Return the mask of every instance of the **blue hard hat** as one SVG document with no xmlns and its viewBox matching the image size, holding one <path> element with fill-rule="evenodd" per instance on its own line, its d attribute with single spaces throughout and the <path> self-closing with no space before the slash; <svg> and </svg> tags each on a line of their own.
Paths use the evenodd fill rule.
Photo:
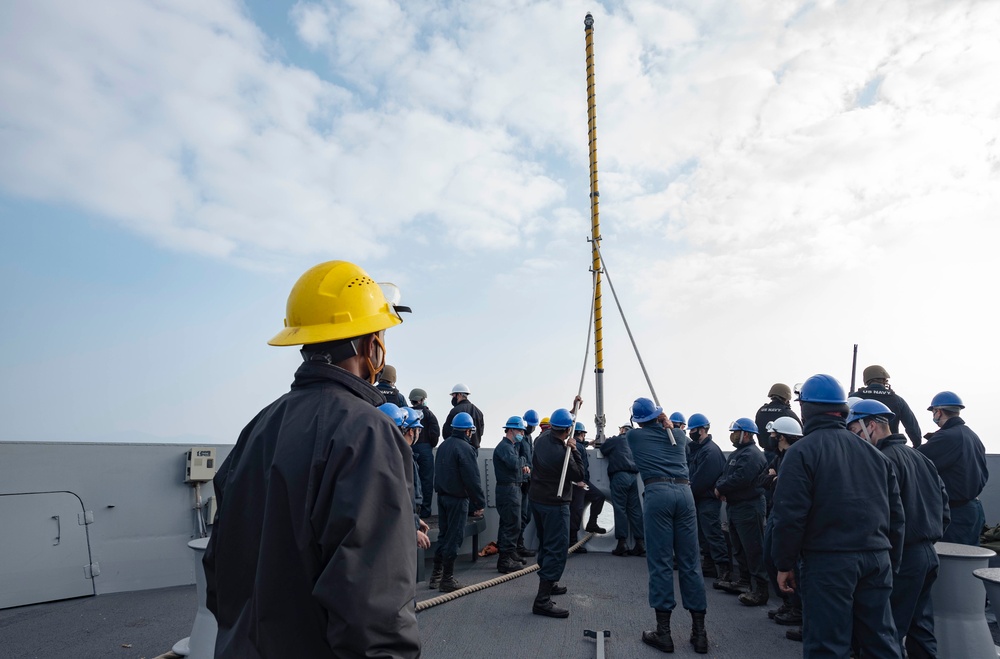
<svg viewBox="0 0 1000 659">
<path fill-rule="evenodd" d="M 756 434 L 760 434 L 754 421 L 746 417 L 742 417 L 731 423 L 729 429 L 731 431 L 741 431 Z"/>
<path fill-rule="evenodd" d="M 633 422 L 642 423 L 658 418 L 663 411 L 662 407 L 658 406 L 651 400 L 647 398 L 637 398 L 633 404 L 631 410 Z"/>
<path fill-rule="evenodd" d="M 888 422 L 896 416 L 887 406 L 878 400 L 870 399 L 863 399 L 858 401 L 850 408 L 850 412 L 847 419 L 848 424 L 858 420 L 873 417 L 884 417 Z"/>
<path fill-rule="evenodd" d="M 566 408 L 560 408 L 553 412 L 549 421 L 551 427 L 558 429 L 569 429 L 573 424 L 573 416 Z"/>
<path fill-rule="evenodd" d="M 465 412 L 461 412 L 456 415 L 452 421 L 451 426 L 454 429 L 466 430 L 475 429 L 475 426 L 471 415 Z"/>
<path fill-rule="evenodd" d="M 574 430 L 575 433 L 582 433 L 580 432 L 586 433 L 587 431 L 585 425 L 581 422 L 576 422 Z"/>
<path fill-rule="evenodd" d="M 524 422 L 528 425 L 533 426 L 538 426 L 540 419 L 538 414 L 534 409 L 529 409 L 524 413 L 523 418 Z"/>
<path fill-rule="evenodd" d="M 708 418 L 704 415 L 700 413 L 696 413 L 691 415 L 688 421 L 688 429 L 692 430 L 703 427 L 708 428 L 710 425 Z"/>
<path fill-rule="evenodd" d="M 686 424 L 687 420 L 683 414 L 679 412 L 674 412 L 669 416 L 669 420 L 676 425 L 679 424 Z"/>
<path fill-rule="evenodd" d="M 817 374 L 807 379 L 798 389 L 799 401 L 803 402 L 829 404 L 846 404 L 847 400 L 845 392 L 841 384 L 832 376 L 824 374 Z"/>
<path fill-rule="evenodd" d="M 934 408 L 941 407 L 956 407 L 963 410 L 965 406 L 959 396 L 953 392 L 949 391 L 942 391 L 934 396 L 929 407 L 927 409 L 931 412 Z"/>
<path fill-rule="evenodd" d="M 378 406 L 378 409 L 389 417 L 396 426 L 401 427 L 405 418 L 405 414 L 400 407 L 393 403 L 388 403 L 388 402 Z"/>
<path fill-rule="evenodd" d="M 405 418 L 402 424 L 402 429 L 418 428 L 422 428 L 423 426 L 421 422 L 423 415 L 420 411 L 410 407 L 401 408 L 405 415 Z"/>
<path fill-rule="evenodd" d="M 506 429 L 519 429 L 524 430 L 526 427 L 524 422 L 521 417 L 517 416 L 511 416 L 507 421 L 504 427 Z"/>
</svg>

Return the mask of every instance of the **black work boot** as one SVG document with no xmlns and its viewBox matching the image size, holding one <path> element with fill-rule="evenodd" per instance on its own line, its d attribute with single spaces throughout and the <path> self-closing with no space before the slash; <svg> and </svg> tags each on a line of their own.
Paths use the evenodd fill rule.
<svg viewBox="0 0 1000 659">
<path fill-rule="evenodd" d="M 632 556 L 642 557 L 646 556 L 646 550 L 643 538 L 636 538 L 634 546 L 629 553 Z"/>
<path fill-rule="evenodd" d="M 534 601 L 532 609 L 533 614 L 557 618 L 568 618 L 570 611 L 558 607 L 552 602 L 551 597 L 554 582 L 540 579 L 539 584 L 538 592 Z"/>
<path fill-rule="evenodd" d="M 526 565 L 528 561 L 526 560 L 520 552 L 515 549 L 511 554 L 511 559 L 521 565 Z"/>
<path fill-rule="evenodd" d="M 788 640 L 803 642 L 802 629 L 801 627 L 796 629 L 788 630 L 785 635 Z"/>
<path fill-rule="evenodd" d="M 702 572 L 703 576 L 708 577 L 714 578 L 719 576 L 719 574 L 715 564 L 709 559 L 703 559 L 702 566 Z"/>
<path fill-rule="evenodd" d="M 782 604 L 776 609 L 768 611 L 768 617 L 773 620 L 779 614 L 784 614 L 788 612 L 791 608 L 787 600 L 784 600 Z"/>
<path fill-rule="evenodd" d="M 723 585 L 732 582 L 733 576 L 730 567 L 727 565 L 719 566 L 719 575 L 713 582 L 713 588 L 719 590 L 723 590 Z"/>
<path fill-rule="evenodd" d="M 455 591 L 460 589 L 463 587 L 454 577 L 453 572 L 455 559 L 451 559 L 443 562 L 443 571 L 439 587 L 440 592 L 446 593 Z"/>
<path fill-rule="evenodd" d="M 499 557 L 497 567 L 498 572 L 506 574 L 508 573 L 515 572 L 521 569 L 520 563 L 515 561 L 511 553 L 507 552 L 502 552 Z"/>
<path fill-rule="evenodd" d="M 708 644 L 707 633 L 705 627 L 705 611 L 697 612 L 691 611 L 692 623 L 692 629 L 690 641 L 693 646 L 696 653 L 705 654 L 708 652 Z"/>
<path fill-rule="evenodd" d="M 607 529 L 599 526 L 597 521 L 596 516 L 591 516 L 586 527 L 586 531 L 599 534 L 607 534 Z"/>
<path fill-rule="evenodd" d="M 722 582 L 719 587 L 722 590 L 730 594 L 739 595 L 749 591 L 750 589 L 750 584 L 749 577 L 745 577 L 741 576 L 738 580 L 731 580 Z M 712 587 L 715 587 L 714 582 Z"/>
<path fill-rule="evenodd" d="M 768 602 L 769 594 L 767 584 L 758 579 L 754 579 L 754 584 L 750 590 L 739 595 L 739 602 L 746 606 L 759 606 L 764 605 Z"/>
<path fill-rule="evenodd" d="M 796 626 L 801 626 L 803 621 L 801 608 L 795 607 L 789 607 L 787 611 L 775 615 L 774 620 L 777 623 L 781 625 Z M 908 653 L 912 659 L 913 655 L 912 653 Z"/>
<path fill-rule="evenodd" d="M 435 558 L 430 578 L 427 586 L 432 589 L 436 589 L 439 587 L 443 571 L 441 559 Z"/>
<path fill-rule="evenodd" d="M 527 548 L 524 543 L 523 534 L 518 537 L 516 549 L 517 554 L 522 557 L 534 557 L 536 554 L 536 552 Z"/>
<path fill-rule="evenodd" d="M 626 543 L 626 539 L 620 538 L 615 549 L 611 553 L 616 556 L 624 556 L 629 555 L 630 551 Z"/>
<path fill-rule="evenodd" d="M 667 611 L 655 610 L 657 629 L 653 631 L 643 631 L 641 637 L 644 643 L 661 651 L 666 653 L 670 653 L 674 652 L 674 645 L 672 640 L 670 627 L 671 611 Z"/>
<path fill-rule="evenodd" d="M 568 587 L 562 586 L 557 582 L 553 582 L 551 593 L 553 595 L 562 595 L 568 593 Z"/>
</svg>

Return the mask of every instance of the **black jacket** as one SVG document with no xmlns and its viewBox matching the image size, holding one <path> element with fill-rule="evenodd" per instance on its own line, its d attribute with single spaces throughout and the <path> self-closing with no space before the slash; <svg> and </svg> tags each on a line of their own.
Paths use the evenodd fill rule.
<svg viewBox="0 0 1000 659">
<path fill-rule="evenodd" d="M 463 430 L 456 430 L 438 447 L 435 459 L 435 490 L 440 494 L 469 499 L 470 510 L 481 510 L 485 504 L 485 497 L 481 484 L 481 480 L 477 458 L 478 451 L 468 443 Z"/>
<path fill-rule="evenodd" d="M 473 420 L 475 426 L 476 432 L 472 439 L 472 446 L 478 449 L 480 446 L 484 430 L 484 418 L 482 412 L 470 400 L 466 399 L 451 408 L 442 427 L 442 437 L 450 437 L 452 433 L 452 422 L 457 414 L 461 412 L 466 412 L 470 414 Z"/>
<path fill-rule="evenodd" d="M 687 444 L 689 477 L 693 496 L 696 501 L 711 499 L 715 498 L 714 489 L 726 466 L 726 459 L 720 447 L 714 443 L 710 434 L 701 442 L 691 441 Z"/>
<path fill-rule="evenodd" d="M 387 402 L 393 403 L 402 408 L 408 406 L 408 402 L 395 386 L 385 381 L 378 381 L 375 386 L 384 396 Z"/>
<path fill-rule="evenodd" d="M 985 448 L 977 434 L 972 431 L 961 417 L 952 417 L 935 433 L 931 435 L 928 442 L 917 449 L 934 463 L 940 476 L 946 487 L 951 505 L 961 505 L 979 496 L 989 477 L 985 456 Z"/>
<path fill-rule="evenodd" d="M 805 436 L 794 443 L 785 453 L 773 498 L 773 532 L 772 555 L 779 571 L 791 571 L 802 551 L 838 551 L 853 552 L 887 550 L 894 569 L 898 566 L 903 546 L 905 517 L 892 463 L 873 446 L 846 430 L 843 417 L 818 414 L 806 420 Z"/>
<path fill-rule="evenodd" d="M 419 657 L 420 643 L 414 609 L 416 557 L 414 539 L 412 453 L 394 424 L 376 408 L 385 398 L 367 382 L 337 367 L 315 361 L 300 365 L 290 391 L 264 409 L 247 425 L 213 481 L 219 510 L 203 562 L 207 581 L 207 602 L 219 625 L 215 657 Z"/>
<path fill-rule="evenodd" d="M 559 493 L 557 491 L 566 453 L 566 446 L 546 429 L 534 442 L 532 473 L 528 497 L 532 500 L 544 505 L 570 505 L 573 483 L 584 480 L 584 469 L 581 457 L 575 446 L 575 442 L 571 441 L 571 457 L 568 464 L 566 479 Z"/>
<path fill-rule="evenodd" d="M 771 401 L 765 404 L 758 409 L 755 418 L 755 424 L 757 425 L 759 432 L 758 436 L 761 449 L 768 452 L 773 453 L 777 452 L 777 442 L 771 439 L 769 434 L 766 429 L 767 423 L 782 417 L 790 417 L 801 423 L 801 421 L 788 403 L 784 403 L 780 398 L 772 398 Z"/>
<path fill-rule="evenodd" d="M 517 446 L 518 452 L 524 459 L 527 466 L 531 467 L 533 460 L 533 437 L 525 431 L 524 438 Z M 521 483 L 529 483 L 531 479 L 531 474 L 522 474 Z"/>
<path fill-rule="evenodd" d="M 950 521 L 950 513 L 947 491 L 932 461 L 906 445 L 906 437 L 897 433 L 878 441 L 877 447 L 893 464 L 905 513 L 905 531 L 904 546 L 922 542 L 937 542 L 942 536 Z"/>
<path fill-rule="evenodd" d="M 422 412 L 423 416 L 421 420 L 422 428 L 419 433 L 417 444 L 429 444 L 433 449 L 437 446 L 441 437 L 441 431 L 439 423 L 436 417 L 433 413 L 424 403 L 413 408 Z"/>
<path fill-rule="evenodd" d="M 763 489 L 757 485 L 757 479 L 762 470 L 766 469 L 766 460 L 762 452 L 751 439 L 750 443 L 742 444 L 733 451 L 729 456 L 721 476 L 715 484 L 715 488 L 725 497 L 728 504 L 732 504 L 755 499 L 763 496 Z"/>
<path fill-rule="evenodd" d="M 865 399 L 873 399 L 883 403 L 896 415 L 889 423 L 891 431 L 895 434 L 899 432 L 901 422 L 914 447 L 920 446 L 922 442 L 920 427 L 914 414 L 904 399 L 887 387 L 874 383 L 859 389 L 850 395 Z"/>
</svg>

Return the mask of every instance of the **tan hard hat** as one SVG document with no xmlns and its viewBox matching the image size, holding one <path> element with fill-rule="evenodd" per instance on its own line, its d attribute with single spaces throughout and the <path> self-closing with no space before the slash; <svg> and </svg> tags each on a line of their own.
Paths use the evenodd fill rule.
<svg viewBox="0 0 1000 659">
<path fill-rule="evenodd" d="M 865 368 L 863 372 L 863 379 L 866 384 L 875 379 L 889 379 L 890 375 L 885 368 L 879 365 L 872 365 Z"/>
<path fill-rule="evenodd" d="M 379 378 L 390 383 L 395 384 L 397 377 L 397 373 L 395 367 L 391 365 L 385 365 Z"/>
<path fill-rule="evenodd" d="M 791 400 L 792 393 L 791 389 L 788 385 L 781 383 L 774 383 L 771 387 L 768 393 L 769 398 L 777 396 L 782 398 L 787 401 Z"/>
</svg>

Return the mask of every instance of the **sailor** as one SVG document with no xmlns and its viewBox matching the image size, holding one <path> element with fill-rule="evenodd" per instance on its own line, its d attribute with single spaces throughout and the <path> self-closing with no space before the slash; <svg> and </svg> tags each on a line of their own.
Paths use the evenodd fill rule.
<svg viewBox="0 0 1000 659">
<path fill-rule="evenodd" d="M 853 406 L 847 421 L 847 429 L 875 446 L 891 461 L 898 481 L 905 514 L 904 548 L 898 571 L 893 577 L 893 586 L 890 600 L 897 638 L 907 655 L 911 659 L 937 657 L 937 646 L 934 631 L 934 619 L 931 601 L 931 589 L 937 577 L 939 560 L 933 544 L 940 540 L 950 520 L 947 491 L 934 465 L 930 460 L 906 445 L 906 436 L 891 432 L 890 423 L 894 413 L 879 400 L 862 400 Z"/>
<path fill-rule="evenodd" d="M 531 520 L 528 495 L 531 477 L 530 468 L 533 458 L 533 432 L 540 424 L 538 412 L 529 408 L 522 417 L 525 423 L 524 438 L 518 445 L 518 450 L 528 468 L 522 477 L 521 488 L 522 495 L 521 524 L 521 531 L 518 537 L 516 551 L 522 558 L 535 556 L 536 552 L 527 548 L 524 543 L 524 532 Z"/>
<path fill-rule="evenodd" d="M 383 394 L 388 402 L 395 404 L 401 409 L 406 407 L 406 400 L 395 386 L 397 376 L 396 367 L 386 364 L 379 376 L 376 386 Z"/>
<path fill-rule="evenodd" d="M 541 432 L 544 432 L 550 429 L 550 417 L 543 417 L 539 423 L 539 428 Z"/>
<path fill-rule="evenodd" d="M 475 432 L 470 443 L 474 448 L 479 449 L 484 429 L 484 418 L 482 412 L 468 398 L 471 392 L 466 385 L 459 383 L 453 387 L 451 394 L 451 401 L 452 407 L 442 427 L 442 437 L 447 437 L 451 435 L 453 421 L 456 415 L 463 412 L 467 413 L 473 418 Z"/>
<path fill-rule="evenodd" d="M 768 616 L 778 624 L 797 626 L 802 625 L 801 599 L 798 592 L 784 593 L 779 589 L 777 582 L 777 570 L 772 557 L 773 535 L 773 514 L 767 520 L 765 527 L 763 550 L 764 561 L 773 591 L 783 598 L 783 603 L 776 609 L 768 612 Z M 787 449 L 803 435 L 801 424 L 794 418 L 789 416 L 779 418 L 768 423 L 766 430 L 770 437 L 771 443 L 777 447 L 777 457 L 769 463 L 767 470 L 763 471 L 758 478 L 758 485 L 773 492 L 776 485 L 781 462 Z"/>
<path fill-rule="evenodd" d="M 688 439 L 681 431 L 670 428 L 670 423 L 662 409 L 647 398 L 639 398 L 632 405 L 632 420 L 640 426 L 627 432 L 627 440 L 644 484 L 644 528 L 646 533 L 649 603 L 655 611 L 657 626 L 655 630 L 642 632 L 642 642 L 665 652 L 673 652 L 674 647 L 670 631 L 670 618 L 676 603 L 674 592 L 673 565 L 675 557 L 678 565 L 682 604 L 692 615 L 692 630 L 690 640 L 697 653 L 704 654 L 709 650 L 705 622 L 707 604 L 703 579 L 698 573 L 697 526 L 695 504 L 689 483 L 686 450 Z"/>
<path fill-rule="evenodd" d="M 687 428 L 687 421 L 685 417 L 682 413 L 678 411 L 671 414 L 669 418 L 675 429 L 684 430 Z"/>
<path fill-rule="evenodd" d="M 569 543 L 573 546 L 578 540 L 578 536 L 582 521 L 584 510 L 589 504 L 590 508 L 589 519 L 585 531 L 602 534 L 608 531 L 598 525 L 597 519 L 602 510 L 606 499 L 602 492 L 590 481 L 589 456 L 587 451 L 586 432 L 585 425 L 581 422 L 575 422 L 574 439 L 584 467 L 584 478 L 574 484 L 570 513 Z M 575 552 L 579 554 L 587 554 L 586 547 L 581 545 Z"/>
<path fill-rule="evenodd" d="M 696 505 L 699 545 L 703 554 L 702 576 L 716 576 L 713 587 L 720 590 L 723 584 L 733 581 L 729 551 L 721 526 L 720 516 L 722 502 L 714 493 L 716 483 L 722 475 L 726 461 L 721 449 L 712 439 L 709 420 L 704 414 L 696 413 L 689 418 L 690 427 L 688 433 L 691 440 L 687 446 L 688 464 L 692 493 Z"/>
<path fill-rule="evenodd" d="M 722 589 L 732 593 L 738 591 L 740 603 L 749 606 L 759 606 L 767 603 L 769 597 L 767 572 L 763 560 L 763 542 L 765 515 L 765 501 L 762 488 L 757 483 L 758 476 L 768 467 L 763 454 L 753 441 L 759 430 L 753 421 L 746 417 L 735 420 L 730 426 L 730 440 L 735 449 L 729 456 L 721 476 L 715 485 L 715 496 L 727 502 L 727 514 L 734 557 L 740 568 L 739 582 L 722 583 Z"/>
<path fill-rule="evenodd" d="M 945 530 L 942 541 L 977 546 L 985 521 L 984 509 L 978 498 L 989 478 L 984 446 L 977 434 L 968 427 L 960 416 L 960 412 L 965 406 L 954 392 L 944 391 L 934 396 L 928 409 L 939 430 L 928 436 L 928 442 L 919 447 L 919 451 L 933 462 L 947 490 L 952 521 Z"/>
<path fill-rule="evenodd" d="M 800 419 L 791 408 L 790 403 L 792 396 L 791 388 L 787 384 L 781 383 L 774 383 L 768 393 L 769 401 L 759 408 L 754 419 L 758 428 L 766 428 L 769 423 L 781 417 L 789 417 L 801 423 Z M 760 445 L 764 452 L 766 461 L 769 465 L 777 456 L 777 446 L 772 441 L 769 435 L 759 436 Z"/>
<path fill-rule="evenodd" d="M 523 442 L 525 425 L 523 419 L 518 416 L 511 416 L 504 425 L 504 437 L 493 451 L 493 464 L 496 481 L 495 492 L 496 507 L 499 517 L 498 538 L 497 543 L 499 554 L 497 568 L 502 574 L 521 570 L 522 560 L 516 551 L 517 540 L 521 533 L 521 486 L 522 478 L 528 470 L 527 462 L 518 449 L 518 445 Z"/>
<path fill-rule="evenodd" d="M 529 496 L 533 519 L 539 540 L 538 563 L 539 588 L 531 610 L 534 614 L 558 618 L 568 618 L 569 610 L 558 607 L 551 599 L 552 594 L 565 594 L 568 589 L 558 584 L 566 565 L 569 534 L 569 508 L 572 484 L 584 479 L 584 469 L 581 457 L 571 436 L 571 429 L 574 423 L 573 414 L 561 407 L 551 414 L 551 426 L 538 437 L 534 445 L 532 475 Z M 567 447 L 570 453 L 565 481 L 560 483 Z"/>
<path fill-rule="evenodd" d="M 454 563 L 463 538 L 466 521 L 471 507 L 473 516 L 481 516 L 485 502 L 485 496 L 482 489 L 476 449 L 471 444 L 474 431 L 473 419 L 469 414 L 462 412 L 453 418 L 451 435 L 447 437 L 438 449 L 436 461 L 436 480 L 435 485 L 438 496 L 438 511 L 439 535 L 429 587 L 433 587 L 439 577 L 438 588 L 441 592 L 451 592 L 462 587 L 454 577 Z"/>
<path fill-rule="evenodd" d="M 811 377 L 801 386 L 800 397 L 805 435 L 785 452 L 774 496 L 773 555 L 778 572 L 778 584 L 783 594 L 798 590 L 802 598 L 804 657 L 848 657 L 853 634 L 868 657 L 899 659 L 900 653 L 889 604 L 894 566 L 898 566 L 903 546 L 904 516 L 897 483 L 890 460 L 846 430 L 847 405 L 844 390 L 834 377 L 820 374 Z M 791 571 L 800 560 L 800 585 Z"/>
<path fill-rule="evenodd" d="M 412 448 L 421 427 L 419 413 L 412 408 L 400 408 L 393 403 L 388 402 L 377 408 L 386 414 L 401 431 L 408 445 Z M 414 460 L 413 464 L 414 486 L 413 491 L 414 519 L 417 532 L 417 544 L 419 548 L 428 549 L 431 543 L 426 533 L 430 528 L 419 516 L 419 511 L 423 500 L 420 484 L 419 468 Z"/>
<path fill-rule="evenodd" d="M 871 365 L 864 369 L 863 376 L 865 386 L 850 394 L 854 397 L 877 400 L 887 406 L 895 415 L 890 423 L 891 433 L 898 433 L 901 421 L 907 435 L 915 448 L 922 444 L 921 432 L 917 419 L 909 406 L 904 399 L 893 391 L 889 385 L 890 376 L 886 369 L 879 365 Z"/>
<path fill-rule="evenodd" d="M 355 264 L 333 260 L 311 268 L 297 282 L 289 295 L 284 329 L 269 341 L 270 345 L 302 345 L 303 364 L 297 370 L 290 392 L 268 405 L 247 425 L 213 481 L 219 510 L 204 559 L 208 606 L 218 622 L 215 657 L 324 657 L 369 656 L 420 657 L 421 650 L 414 608 L 416 559 L 414 539 L 412 455 L 396 426 L 376 408 L 386 400 L 373 384 L 385 361 L 384 330 L 400 323 L 399 308 L 389 303 L 379 285 Z"/>
<path fill-rule="evenodd" d="M 646 556 L 642 508 L 639 496 L 637 480 L 638 471 L 626 439 L 626 433 L 631 429 L 631 425 L 623 425 L 618 435 L 606 439 L 598 448 L 607 459 L 607 471 L 610 481 L 612 507 L 614 512 L 614 530 L 617 545 L 612 554 L 618 556 Z M 630 533 L 634 541 L 634 546 L 630 549 L 627 544 Z"/>
<path fill-rule="evenodd" d="M 432 516 L 431 506 L 434 489 L 434 451 L 440 439 L 440 426 L 436 417 L 426 404 L 427 392 L 420 388 L 414 388 L 409 392 L 409 397 L 412 408 L 421 413 L 422 429 L 416 442 L 413 446 L 414 458 L 419 468 L 421 489 L 424 495 L 419 516 L 424 520 Z"/>
</svg>

